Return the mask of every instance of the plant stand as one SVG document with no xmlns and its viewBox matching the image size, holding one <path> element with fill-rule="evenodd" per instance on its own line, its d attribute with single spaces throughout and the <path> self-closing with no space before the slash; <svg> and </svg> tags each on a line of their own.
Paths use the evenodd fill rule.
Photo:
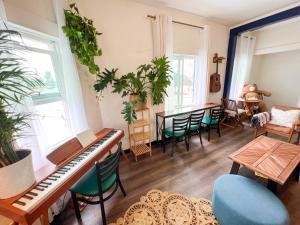
<svg viewBox="0 0 300 225">
<path fill-rule="evenodd" d="M 130 147 L 131 151 L 134 156 L 136 161 L 138 156 L 148 153 L 152 156 L 151 145 L 151 127 L 150 114 L 150 110 L 147 108 L 143 108 L 145 109 L 140 109 L 136 110 L 137 115 L 138 119 L 133 123 L 129 125 L 128 130 L 129 128 L 129 137 Z"/>
</svg>

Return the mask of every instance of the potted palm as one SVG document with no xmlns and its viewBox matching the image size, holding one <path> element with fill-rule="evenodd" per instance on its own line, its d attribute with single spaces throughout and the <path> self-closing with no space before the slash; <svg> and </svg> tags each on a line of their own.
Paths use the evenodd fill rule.
<svg viewBox="0 0 300 225">
<path fill-rule="evenodd" d="M 15 37 L 20 37 L 19 32 L 8 30 L 0 30 L 0 180 L 0 199 L 12 197 L 24 191 L 32 185 L 35 181 L 30 150 L 16 150 L 15 141 L 20 135 L 20 133 L 24 127 L 28 126 L 27 120 L 29 116 L 28 114 L 20 113 L 15 112 L 17 105 L 21 103 L 24 98 L 30 96 L 36 88 L 43 84 L 34 73 L 27 69 L 24 63 L 25 61 L 18 52 L 22 51 L 21 46 Z"/>
<path fill-rule="evenodd" d="M 122 97 L 129 96 L 129 101 L 124 101 L 124 108 L 122 111 L 125 120 L 130 124 L 136 120 L 136 110 L 147 107 L 146 106 L 148 95 L 150 95 L 153 105 L 158 105 L 164 102 L 164 95 L 167 95 L 166 91 L 171 82 L 170 69 L 169 61 L 167 57 L 163 57 L 159 58 L 154 58 L 150 64 L 144 64 L 139 66 L 136 73 L 131 72 L 127 74 L 123 75 L 119 78 L 116 77 L 117 69 L 113 69 L 111 70 L 105 69 L 105 71 L 99 74 L 97 74 L 97 78 L 93 88 L 97 91 L 101 93 L 108 85 L 112 85 L 113 93 L 119 93 Z"/>
</svg>

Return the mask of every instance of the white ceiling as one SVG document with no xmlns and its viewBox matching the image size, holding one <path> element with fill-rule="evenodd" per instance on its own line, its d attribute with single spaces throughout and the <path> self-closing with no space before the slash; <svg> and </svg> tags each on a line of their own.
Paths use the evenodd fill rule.
<svg viewBox="0 0 300 225">
<path fill-rule="evenodd" d="M 134 0 L 142 3 L 173 8 L 188 12 L 202 16 L 222 24 L 229 26 L 233 26 L 246 21 L 263 15 L 274 11 L 279 10 L 292 4 L 300 3 L 300 0 Z"/>
</svg>

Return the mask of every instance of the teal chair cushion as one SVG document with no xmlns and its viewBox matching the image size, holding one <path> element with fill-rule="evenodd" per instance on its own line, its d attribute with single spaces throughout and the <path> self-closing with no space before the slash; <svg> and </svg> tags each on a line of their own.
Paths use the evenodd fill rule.
<svg viewBox="0 0 300 225">
<path fill-rule="evenodd" d="M 257 182 L 251 179 L 237 175 L 223 175 L 217 179 L 214 185 L 212 204 L 214 212 L 220 224 L 225 225 L 289 225 L 290 221 L 288 213 L 284 205 L 272 192 Z"/>
<path fill-rule="evenodd" d="M 209 116 L 205 116 L 202 121 L 202 123 L 206 124 L 217 125 L 218 123 L 218 121 L 214 119 L 212 121 L 211 118 Z"/>
<path fill-rule="evenodd" d="M 191 131 L 195 131 L 199 130 L 199 125 L 191 125 L 189 129 Z"/>
<path fill-rule="evenodd" d="M 71 187 L 70 191 L 77 193 L 79 193 L 85 196 L 91 196 L 98 195 L 98 187 L 96 171 L 96 167 L 94 167 L 89 171 L 75 184 Z M 115 184 L 116 180 L 117 177 L 115 173 L 103 182 L 102 183 L 102 189 L 103 193 L 107 191 Z"/>
<path fill-rule="evenodd" d="M 166 128 L 165 131 L 165 135 L 169 137 L 173 137 L 173 129 L 171 128 Z M 185 132 L 183 131 L 175 131 L 174 136 L 175 137 L 181 137 L 185 135 Z"/>
</svg>

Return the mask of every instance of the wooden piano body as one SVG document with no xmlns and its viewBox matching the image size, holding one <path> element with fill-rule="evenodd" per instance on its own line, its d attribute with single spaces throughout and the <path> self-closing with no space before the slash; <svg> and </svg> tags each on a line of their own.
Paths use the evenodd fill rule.
<svg viewBox="0 0 300 225">
<path fill-rule="evenodd" d="M 69 162 L 74 159 L 86 150 L 102 139 L 107 135 L 115 129 L 105 128 L 96 134 L 97 139 L 84 148 L 81 145 L 79 141 L 74 138 L 69 141 L 61 146 L 51 154 L 47 157 L 50 161 L 56 164 L 56 165 L 50 163 L 42 168 L 36 172 L 36 182 L 33 186 L 23 193 L 19 195 L 12 198 L 0 200 L 0 214 L 12 220 L 17 224 L 28 225 L 32 224 L 35 220 L 42 216 L 42 220 L 43 224 L 48 224 L 48 210 L 51 206 L 53 204 L 66 192 L 67 192 L 72 185 L 92 167 L 94 166 L 95 161 L 97 161 L 104 157 L 111 149 L 115 145 L 124 137 L 124 131 L 119 132 L 117 137 L 116 137 L 102 150 L 94 156 L 86 163 L 73 175 L 69 179 L 65 180 L 63 184 L 56 190 L 48 195 L 42 202 L 40 202 L 32 209 L 28 212 L 24 211 L 13 206 L 12 204 L 23 196 L 29 191 L 33 188 L 41 181 L 45 179 L 51 174 L 63 167 Z"/>
</svg>

